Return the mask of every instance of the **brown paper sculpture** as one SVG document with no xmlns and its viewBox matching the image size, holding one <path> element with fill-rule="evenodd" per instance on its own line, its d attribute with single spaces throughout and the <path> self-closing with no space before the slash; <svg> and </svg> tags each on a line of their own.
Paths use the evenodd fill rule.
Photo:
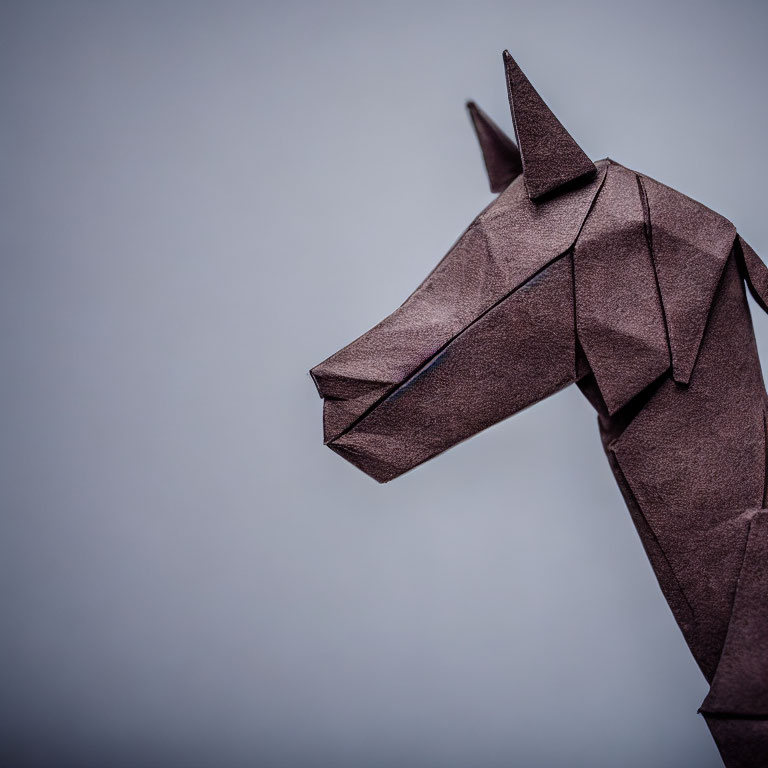
<svg viewBox="0 0 768 768">
<path fill-rule="evenodd" d="M 326 445 L 379 482 L 387 482 L 470 436 L 575 382 L 596 410 L 604 450 L 665 596 L 711 690 L 700 707 L 728 768 L 768 767 L 768 515 L 766 395 L 745 290 L 768 312 L 768 269 L 727 219 L 681 193 L 609 159 L 592 162 L 541 99 L 507 51 L 503 53 L 516 145 L 474 104 L 467 105 L 480 142 L 492 190 L 501 194 L 479 215 L 404 304 L 375 327 L 310 371 L 324 403 L 324 436 Z"/>
</svg>

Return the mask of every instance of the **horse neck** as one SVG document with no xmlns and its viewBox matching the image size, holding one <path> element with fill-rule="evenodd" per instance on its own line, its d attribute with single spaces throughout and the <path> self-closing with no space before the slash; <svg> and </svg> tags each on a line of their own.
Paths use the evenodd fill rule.
<svg viewBox="0 0 768 768">
<path fill-rule="evenodd" d="M 711 676 L 716 666 L 730 615 L 730 602 L 743 556 L 750 516 L 766 504 L 766 444 L 765 392 L 746 295 L 734 259 L 729 260 L 715 297 L 690 385 L 677 384 L 668 372 L 634 399 L 627 408 L 612 417 L 603 412 L 599 417 L 601 435 L 612 468 L 669 603 L 705 675 Z M 588 375 L 579 385 L 591 400 L 595 394 Z"/>
</svg>

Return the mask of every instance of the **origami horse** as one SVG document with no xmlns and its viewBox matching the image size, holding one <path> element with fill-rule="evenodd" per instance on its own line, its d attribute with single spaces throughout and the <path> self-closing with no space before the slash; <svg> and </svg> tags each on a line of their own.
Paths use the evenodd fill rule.
<svg viewBox="0 0 768 768">
<path fill-rule="evenodd" d="M 744 284 L 761 307 L 768 312 L 768 270 L 727 219 L 673 189 L 606 158 L 593 164 L 542 100 L 508 52 L 503 55 L 517 146 L 472 102 L 468 106 L 479 139 L 495 200 L 484 209 L 412 295 L 388 318 L 310 371 L 324 403 L 324 435 L 327 446 L 380 482 L 387 482 L 466 438 L 575 382 L 596 410 L 604 449 L 664 595 L 711 689 L 700 708 L 728 768 L 768 767 L 768 427 L 765 392 Z"/>
</svg>

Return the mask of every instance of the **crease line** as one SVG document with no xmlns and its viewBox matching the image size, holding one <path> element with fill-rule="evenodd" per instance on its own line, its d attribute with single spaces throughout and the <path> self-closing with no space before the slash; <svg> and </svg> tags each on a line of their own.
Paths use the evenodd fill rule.
<svg viewBox="0 0 768 768">
<path fill-rule="evenodd" d="M 656 288 L 662 315 L 663 322 L 667 344 L 670 368 L 673 370 L 672 348 L 668 322 L 663 298 L 660 285 L 653 246 L 653 240 L 652 225 L 650 215 L 650 207 L 648 201 L 647 194 L 640 175 L 635 173 L 640 198 L 643 211 L 645 236 L 655 280 Z"/>
<path fill-rule="evenodd" d="M 622 467 L 616 450 L 612 446 L 610 449 L 615 459 L 616 465 L 636 507 L 648 527 L 648 529 L 662 556 L 676 585 L 680 595 L 683 599 L 688 609 L 690 622 L 695 625 L 695 616 L 693 607 L 688 598 L 665 550 L 662 546 L 654 529 L 650 523 L 638 500 L 634 490 L 631 485 Z"/>
<path fill-rule="evenodd" d="M 763 407 L 764 444 L 764 472 L 763 495 L 762 507 L 765 509 L 768 501 L 768 421 L 766 417 L 765 409 Z"/>
<path fill-rule="evenodd" d="M 734 630 L 734 620 L 736 617 L 737 602 L 739 598 L 739 591 L 745 578 L 744 573 L 751 542 L 752 542 L 754 533 L 754 522 L 756 515 L 751 518 L 749 525 L 742 555 L 742 560 L 732 594 L 732 603 L 725 635 L 722 646 L 715 666 L 709 693 L 702 704 L 702 708 L 708 705 L 710 698 L 717 699 L 717 692 L 715 688 L 718 681 L 718 674 L 719 668 L 727 649 L 729 648 L 729 641 Z"/>
</svg>

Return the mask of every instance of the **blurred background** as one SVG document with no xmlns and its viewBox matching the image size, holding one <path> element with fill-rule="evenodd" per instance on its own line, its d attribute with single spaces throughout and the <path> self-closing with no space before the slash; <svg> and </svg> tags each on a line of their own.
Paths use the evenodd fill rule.
<svg viewBox="0 0 768 768">
<path fill-rule="evenodd" d="M 307 370 L 395 309 L 492 197 L 463 102 L 472 97 L 511 133 L 500 52 L 507 48 L 589 156 L 609 157 L 665 182 L 726 215 L 766 260 L 768 6 L 759 2 L 207 2 L 3 2 L 0 6 L 0 328 L 0 764 L 3 768 L 60 767 L 506 768 L 719 766 L 722 762 L 697 709 L 708 690 L 662 597 L 600 447 L 594 413 L 574 387 L 467 441 L 387 486 L 380 486 L 321 445 L 321 404 Z M 753 312 L 763 358 L 768 361 L 768 317 Z"/>
</svg>

